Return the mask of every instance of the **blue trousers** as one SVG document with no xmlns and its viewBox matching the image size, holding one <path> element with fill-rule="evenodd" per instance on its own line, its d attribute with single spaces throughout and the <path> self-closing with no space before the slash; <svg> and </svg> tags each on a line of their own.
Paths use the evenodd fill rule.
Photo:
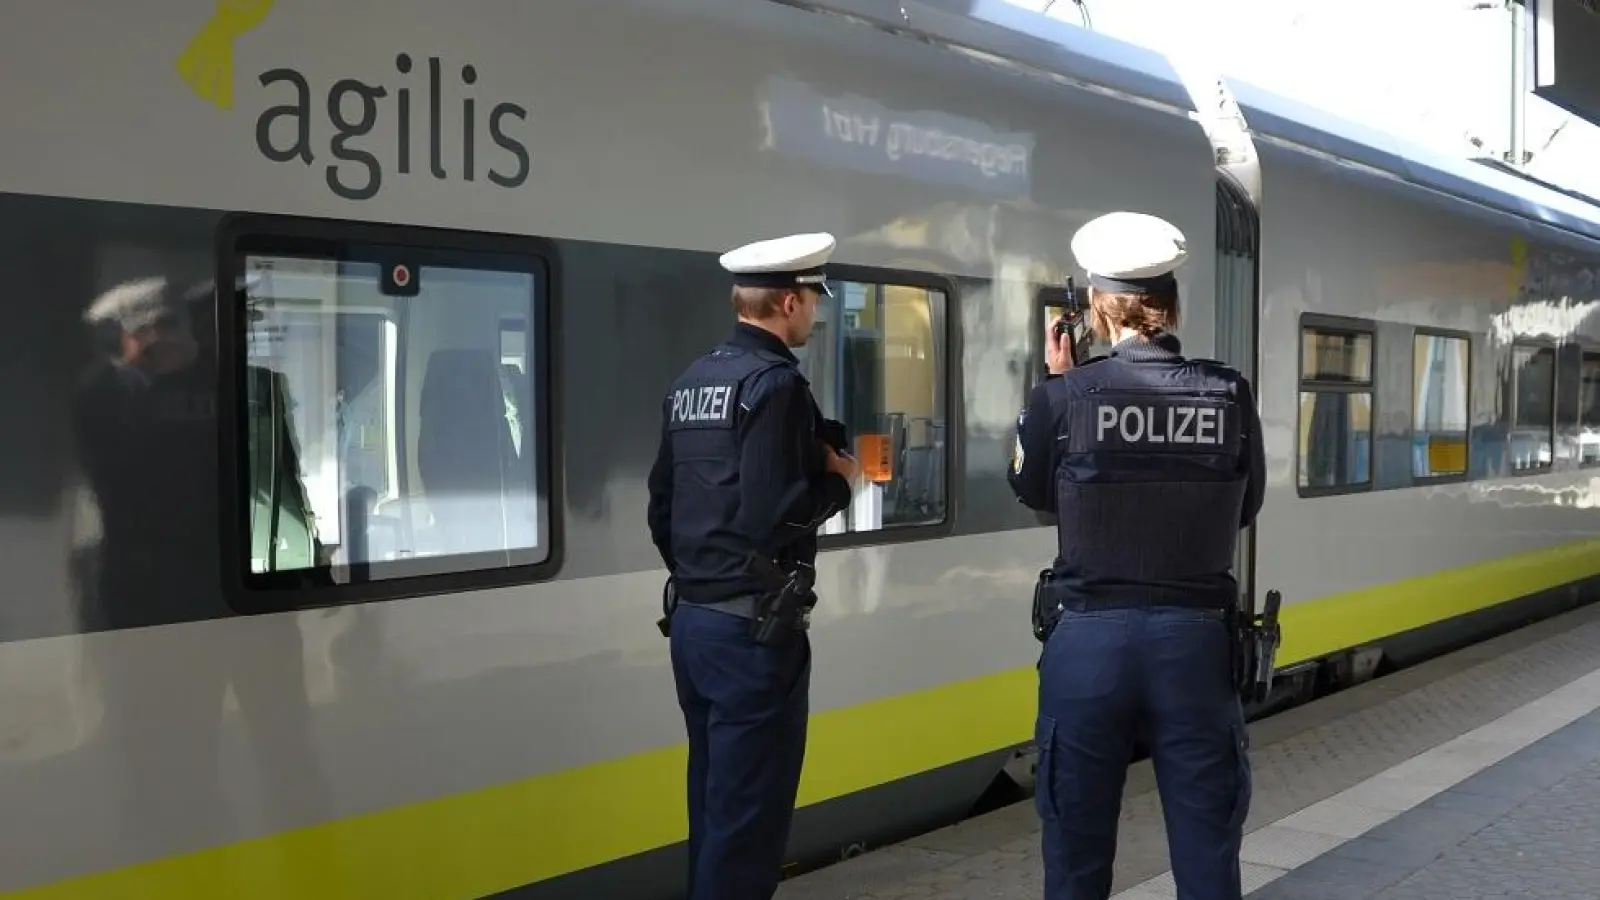
<svg viewBox="0 0 1600 900">
<path fill-rule="evenodd" d="M 790 830 L 805 750 L 811 654 L 807 636 L 800 632 L 776 646 L 761 646 L 748 637 L 749 620 L 680 603 L 671 617 L 670 646 L 678 696 L 688 730 L 689 900 L 769 900 L 776 891 Z"/>
<path fill-rule="evenodd" d="M 1046 644 L 1041 661 L 1036 739 L 1039 755 L 1035 805 L 1041 819 L 1046 900 L 1106 900 L 1110 894 L 1123 787 L 1136 738 L 1143 738 L 1150 750 L 1163 810 L 1178 900 L 1241 900 L 1240 853 L 1243 827 L 1252 797 L 1247 730 L 1231 678 L 1230 633 L 1221 613 L 1175 608 L 1065 612 Z"/>
</svg>

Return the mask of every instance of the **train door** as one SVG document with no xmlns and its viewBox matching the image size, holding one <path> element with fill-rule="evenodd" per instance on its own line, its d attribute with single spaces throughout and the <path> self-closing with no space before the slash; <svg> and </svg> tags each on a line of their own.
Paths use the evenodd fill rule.
<svg viewBox="0 0 1600 900">
<path fill-rule="evenodd" d="M 1226 172 L 1219 174 L 1217 189 L 1217 252 L 1215 304 L 1217 358 L 1239 370 L 1255 385 L 1259 404 L 1260 389 L 1256 377 L 1258 353 L 1257 335 L 1258 293 L 1259 220 L 1255 206 L 1242 185 Z M 1243 597 L 1254 597 L 1254 527 L 1240 533 L 1234 568 Z"/>
</svg>

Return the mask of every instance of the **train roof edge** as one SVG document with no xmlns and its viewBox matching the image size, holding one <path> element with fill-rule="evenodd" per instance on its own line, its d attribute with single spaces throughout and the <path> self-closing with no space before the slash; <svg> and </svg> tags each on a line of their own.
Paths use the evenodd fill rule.
<svg viewBox="0 0 1600 900">
<path fill-rule="evenodd" d="M 1408 183 L 1591 239 L 1600 241 L 1600 206 L 1576 193 L 1558 189 L 1504 168 L 1486 165 L 1475 159 L 1437 151 L 1273 92 L 1235 76 L 1224 76 L 1244 115 L 1251 133 L 1271 137 L 1389 174 Z"/>
<path fill-rule="evenodd" d="M 924 38 L 966 48 L 1116 92 L 1132 95 L 1190 112 L 1196 108 L 1188 89 L 1167 54 L 1057 19 L 1005 0 L 772 0 L 779 3 L 846 15 L 887 28 L 914 32 Z M 1408 184 L 1591 240 L 1600 240 L 1600 201 L 1550 185 L 1510 169 L 1434 150 L 1277 93 L 1233 75 L 1223 74 L 1252 134 L 1269 137 L 1389 175 Z"/>
<path fill-rule="evenodd" d="M 1174 65 L 1160 52 L 1060 21 L 1005 0 L 772 0 L 779 3 L 849 16 L 892 30 L 905 30 L 930 40 L 981 52 L 1014 64 L 1032 67 L 1059 76 L 1192 112 L 1194 104 Z"/>
</svg>

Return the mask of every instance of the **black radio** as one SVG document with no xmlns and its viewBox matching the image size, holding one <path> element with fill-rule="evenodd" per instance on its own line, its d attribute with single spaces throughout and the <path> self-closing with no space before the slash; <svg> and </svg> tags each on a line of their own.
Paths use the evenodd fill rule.
<svg viewBox="0 0 1600 900">
<path fill-rule="evenodd" d="M 848 433 L 844 424 L 836 420 L 823 418 L 819 424 L 817 437 L 825 444 L 830 447 L 838 454 L 845 455 L 849 454 L 848 443 Z"/>
<path fill-rule="evenodd" d="M 1032 625 L 1034 637 L 1042 643 L 1047 642 L 1061 616 L 1062 608 L 1052 587 L 1053 569 L 1045 569 L 1040 571 L 1033 595 L 1032 612 Z"/>
<path fill-rule="evenodd" d="M 1086 362 L 1095 337 L 1088 325 L 1088 289 L 1077 287 L 1073 278 L 1069 275 L 1065 286 L 1043 286 L 1037 294 L 1038 306 L 1046 321 L 1053 323 L 1051 334 L 1055 338 L 1068 335 L 1068 348 L 1072 364 L 1076 366 Z"/>
</svg>

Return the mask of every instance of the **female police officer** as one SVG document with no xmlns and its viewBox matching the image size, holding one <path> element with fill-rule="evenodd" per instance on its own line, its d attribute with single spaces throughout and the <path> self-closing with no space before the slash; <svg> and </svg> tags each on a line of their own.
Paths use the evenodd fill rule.
<svg viewBox="0 0 1600 900">
<path fill-rule="evenodd" d="M 1240 900 L 1240 841 L 1251 794 L 1246 730 L 1232 675 L 1233 635 L 1226 612 L 1239 601 L 1232 569 L 1237 531 L 1252 522 L 1261 505 L 1264 473 L 1261 429 L 1249 383 L 1240 373 L 1215 361 L 1185 358 L 1169 329 L 1176 324 L 1178 295 L 1174 272 L 1187 256 L 1182 233 L 1153 216 L 1118 211 L 1095 219 L 1073 236 L 1072 253 L 1090 277 L 1090 324 L 1112 347 L 1110 354 L 1073 367 L 1068 341 L 1052 324 L 1046 335 L 1050 377 L 1033 390 L 1019 424 L 1010 484 L 1024 505 L 1057 515 L 1059 554 L 1042 587 L 1056 621 L 1042 651 L 1036 739 L 1039 755 L 1036 807 L 1042 819 L 1046 900 L 1104 900 L 1110 893 L 1122 789 L 1136 738 L 1150 746 L 1165 815 L 1173 872 L 1180 900 Z"/>
</svg>

